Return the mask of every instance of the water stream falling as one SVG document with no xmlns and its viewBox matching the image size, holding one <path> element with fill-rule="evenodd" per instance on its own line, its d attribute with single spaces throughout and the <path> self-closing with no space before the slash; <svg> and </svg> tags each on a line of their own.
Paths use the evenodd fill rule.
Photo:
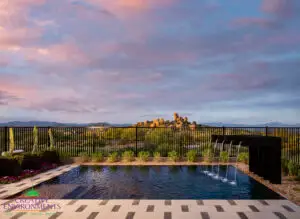
<svg viewBox="0 0 300 219">
<path fill-rule="evenodd" d="M 219 179 L 220 165 L 220 159 L 221 153 L 223 150 L 225 142 L 225 139 L 222 143 L 222 145 L 220 149 L 217 151 L 219 152 L 218 156 L 219 154 L 218 159 L 218 169 L 217 173 L 214 177 L 215 179 Z"/>
<path fill-rule="evenodd" d="M 226 173 L 225 178 L 222 179 L 223 182 L 228 182 L 228 177 L 227 179 L 228 175 L 228 168 L 230 160 L 229 161 L 230 158 L 232 145 L 232 141 L 231 141 L 229 146 L 228 153 L 228 160 L 226 168 Z"/>
<path fill-rule="evenodd" d="M 237 183 L 236 179 L 237 173 L 237 164 L 238 160 L 239 152 L 242 142 L 240 142 L 238 146 L 237 151 L 236 159 L 235 168 L 234 181 L 231 181 L 230 184 L 232 185 L 236 185 Z"/>
<path fill-rule="evenodd" d="M 214 162 L 215 154 L 215 150 L 217 146 L 218 142 L 218 139 L 217 139 L 214 145 L 213 154 L 213 161 L 211 162 Z M 214 175 L 213 166 L 212 164 L 211 167 L 211 172 L 208 172 L 209 177 L 210 176 L 213 176 Z"/>
</svg>

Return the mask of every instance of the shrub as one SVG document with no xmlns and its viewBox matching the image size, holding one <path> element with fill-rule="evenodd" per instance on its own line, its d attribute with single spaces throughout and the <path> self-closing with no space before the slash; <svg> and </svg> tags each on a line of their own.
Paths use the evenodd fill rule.
<svg viewBox="0 0 300 219">
<path fill-rule="evenodd" d="M 41 168 L 42 164 L 43 161 L 41 156 L 38 154 L 24 153 L 23 156 L 22 164 L 21 165 L 23 170 L 28 169 L 37 170 Z"/>
<path fill-rule="evenodd" d="M 100 152 L 96 152 L 98 153 L 93 153 L 92 156 L 92 161 L 97 162 L 102 162 L 103 160 L 103 154 Z"/>
<path fill-rule="evenodd" d="M 197 157 L 197 151 L 193 150 L 191 150 L 187 152 L 187 158 L 188 162 L 195 162 Z"/>
<path fill-rule="evenodd" d="M 14 155 L 13 158 L 17 160 L 20 165 L 22 164 L 24 156 L 22 155 Z"/>
<path fill-rule="evenodd" d="M 90 159 L 90 155 L 89 157 L 88 153 L 84 152 L 81 152 L 79 155 L 81 161 L 84 162 L 88 162 Z"/>
<path fill-rule="evenodd" d="M 157 152 L 160 152 L 160 155 L 164 157 L 168 155 L 168 152 L 170 152 L 172 147 L 167 143 L 163 143 L 159 145 L 158 146 L 156 149 Z"/>
<path fill-rule="evenodd" d="M 148 161 L 149 157 L 150 157 L 150 153 L 147 151 L 140 151 L 138 154 L 139 159 L 140 161 L 144 161 L 144 162 Z"/>
<path fill-rule="evenodd" d="M 175 162 L 179 160 L 179 157 L 177 152 L 175 151 L 170 151 L 172 152 L 168 152 L 168 157 L 170 160 Z"/>
<path fill-rule="evenodd" d="M 161 156 L 160 152 L 157 152 L 157 151 L 153 153 L 154 160 L 158 162 L 161 160 Z"/>
<path fill-rule="evenodd" d="M 42 158 L 44 162 L 51 163 L 59 163 L 59 161 L 60 161 L 58 152 L 54 150 L 49 151 L 51 150 L 47 151 L 45 151 L 41 153 Z"/>
<path fill-rule="evenodd" d="M 60 162 L 65 163 L 72 163 L 72 158 L 71 160 L 72 155 L 70 153 L 64 152 L 60 152 L 59 155 Z"/>
<path fill-rule="evenodd" d="M 237 158 L 238 162 L 242 162 L 246 164 L 248 164 L 249 160 L 249 153 L 245 152 L 243 152 L 239 154 Z"/>
<path fill-rule="evenodd" d="M 17 159 L 4 157 L 0 157 L 0 176 L 16 176 L 20 175 L 22 171 L 21 166 Z"/>
<path fill-rule="evenodd" d="M 229 160 L 229 153 L 227 151 L 224 151 L 220 152 L 220 161 L 223 162 L 228 162 Z"/>
<path fill-rule="evenodd" d="M 288 162 L 289 164 L 288 160 L 283 158 L 281 161 L 282 171 L 285 176 L 288 175 L 289 171 L 288 166 Z"/>
<path fill-rule="evenodd" d="M 130 151 L 127 151 L 123 152 L 122 156 L 122 160 L 126 162 L 130 162 L 134 160 L 134 152 L 129 150 Z"/>
<path fill-rule="evenodd" d="M 291 176 L 297 176 L 298 174 L 298 168 L 299 168 L 297 164 L 296 164 L 291 161 L 290 160 L 288 164 L 289 174 Z"/>
<path fill-rule="evenodd" d="M 108 157 L 107 161 L 112 163 L 113 162 L 119 161 L 118 160 L 118 153 L 117 152 L 113 152 L 109 154 Z"/>
<path fill-rule="evenodd" d="M 212 162 L 214 157 L 213 153 L 211 148 L 208 149 L 207 149 L 203 152 L 204 160 L 204 161 L 208 162 Z"/>
</svg>

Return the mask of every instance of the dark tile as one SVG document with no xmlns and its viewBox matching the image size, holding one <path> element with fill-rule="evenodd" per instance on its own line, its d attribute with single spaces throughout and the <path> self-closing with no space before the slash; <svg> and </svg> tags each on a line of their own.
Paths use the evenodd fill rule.
<svg viewBox="0 0 300 219">
<path fill-rule="evenodd" d="M 102 200 L 99 205 L 106 205 L 108 202 L 108 200 Z"/>
<path fill-rule="evenodd" d="M 59 217 L 63 212 L 57 212 L 55 213 L 48 218 L 49 219 L 55 219 Z"/>
<path fill-rule="evenodd" d="M 37 180 L 41 178 L 39 177 L 35 177 L 37 178 L 33 178 L 33 180 Z"/>
<path fill-rule="evenodd" d="M 181 208 L 182 212 L 189 212 L 189 210 L 188 205 L 182 205 Z"/>
<path fill-rule="evenodd" d="M 171 200 L 165 200 L 165 205 L 171 205 Z"/>
<path fill-rule="evenodd" d="M 219 212 L 224 212 L 224 210 L 222 206 L 220 205 L 215 205 L 215 207 L 218 213 Z"/>
<path fill-rule="evenodd" d="M 112 207 L 112 212 L 118 212 L 121 206 L 122 205 L 114 205 L 113 209 Z"/>
<path fill-rule="evenodd" d="M 134 200 L 132 204 L 133 205 L 139 205 L 140 200 Z"/>
<path fill-rule="evenodd" d="M 172 219 L 172 213 L 170 212 L 164 212 L 164 219 Z"/>
<path fill-rule="evenodd" d="M 282 205 L 283 208 L 289 212 L 295 212 L 292 208 L 286 205 Z"/>
<path fill-rule="evenodd" d="M 15 215 L 9 218 L 12 219 L 17 219 L 21 217 L 27 213 L 25 212 L 20 212 Z"/>
<path fill-rule="evenodd" d="M 275 215 L 280 219 L 287 219 L 287 217 L 286 217 L 280 212 L 274 212 Z"/>
<path fill-rule="evenodd" d="M 204 205 L 203 200 L 196 200 L 198 206 L 199 205 Z"/>
<path fill-rule="evenodd" d="M 74 212 L 82 212 L 87 206 L 88 205 L 82 205 Z"/>
<path fill-rule="evenodd" d="M 25 185 L 27 183 L 22 183 L 15 186 L 19 187 Z"/>
<path fill-rule="evenodd" d="M 244 212 L 237 212 L 237 213 L 240 218 L 241 219 L 248 219 L 248 218 L 245 214 Z"/>
<path fill-rule="evenodd" d="M 254 212 L 259 212 L 259 210 L 253 205 L 248 205 L 249 208 Z"/>
<path fill-rule="evenodd" d="M 77 202 L 77 200 L 73 200 L 71 201 L 66 205 L 72 205 Z"/>
<path fill-rule="evenodd" d="M 203 219 L 210 219 L 210 217 L 208 213 L 209 212 L 202 212 L 200 213 L 202 218 Z"/>
<path fill-rule="evenodd" d="M 89 219 L 93 219 L 100 213 L 98 212 L 93 212 L 86 218 Z"/>
<path fill-rule="evenodd" d="M 133 219 L 135 214 L 135 212 L 128 212 L 128 213 L 125 219 Z"/>
<path fill-rule="evenodd" d="M 147 208 L 146 212 L 154 212 L 154 205 L 148 205 Z"/>
<path fill-rule="evenodd" d="M 235 201 L 233 200 L 228 200 L 229 204 L 232 205 L 237 205 Z"/>
<path fill-rule="evenodd" d="M 263 205 L 269 205 L 268 202 L 267 202 L 264 200 L 259 200 L 259 202 Z"/>
<path fill-rule="evenodd" d="M 0 190 L 0 194 L 6 193 L 8 191 L 6 190 L 2 190 L 1 192 Z"/>
</svg>

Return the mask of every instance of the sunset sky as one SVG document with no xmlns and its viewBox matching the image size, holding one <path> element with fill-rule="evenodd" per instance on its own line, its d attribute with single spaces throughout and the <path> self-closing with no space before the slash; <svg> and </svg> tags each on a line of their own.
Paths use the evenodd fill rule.
<svg viewBox="0 0 300 219">
<path fill-rule="evenodd" d="M 160 117 L 171 119 L 174 111 L 198 122 L 213 122 L 257 124 L 275 121 L 292 124 L 300 121 L 300 1 L 296 0 L 0 0 L 0 122 L 15 120 L 43 120 L 61 122 L 101 122 L 128 123 Z"/>
</svg>

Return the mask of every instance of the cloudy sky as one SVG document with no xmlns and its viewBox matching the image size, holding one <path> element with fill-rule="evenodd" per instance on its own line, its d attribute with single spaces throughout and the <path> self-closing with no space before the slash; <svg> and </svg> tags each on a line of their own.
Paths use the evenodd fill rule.
<svg viewBox="0 0 300 219">
<path fill-rule="evenodd" d="M 300 123 L 300 0 L 126 0 L 0 0 L 0 122 L 11 120 L 43 120 L 63 122 L 108 122 L 123 123 L 141 121 L 155 117 L 170 119 L 174 111 L 187 116 L 192 120 L 200 122 L 222 122 L 255 124 L 276 121 L 287 123 Z"/>
</svg>

